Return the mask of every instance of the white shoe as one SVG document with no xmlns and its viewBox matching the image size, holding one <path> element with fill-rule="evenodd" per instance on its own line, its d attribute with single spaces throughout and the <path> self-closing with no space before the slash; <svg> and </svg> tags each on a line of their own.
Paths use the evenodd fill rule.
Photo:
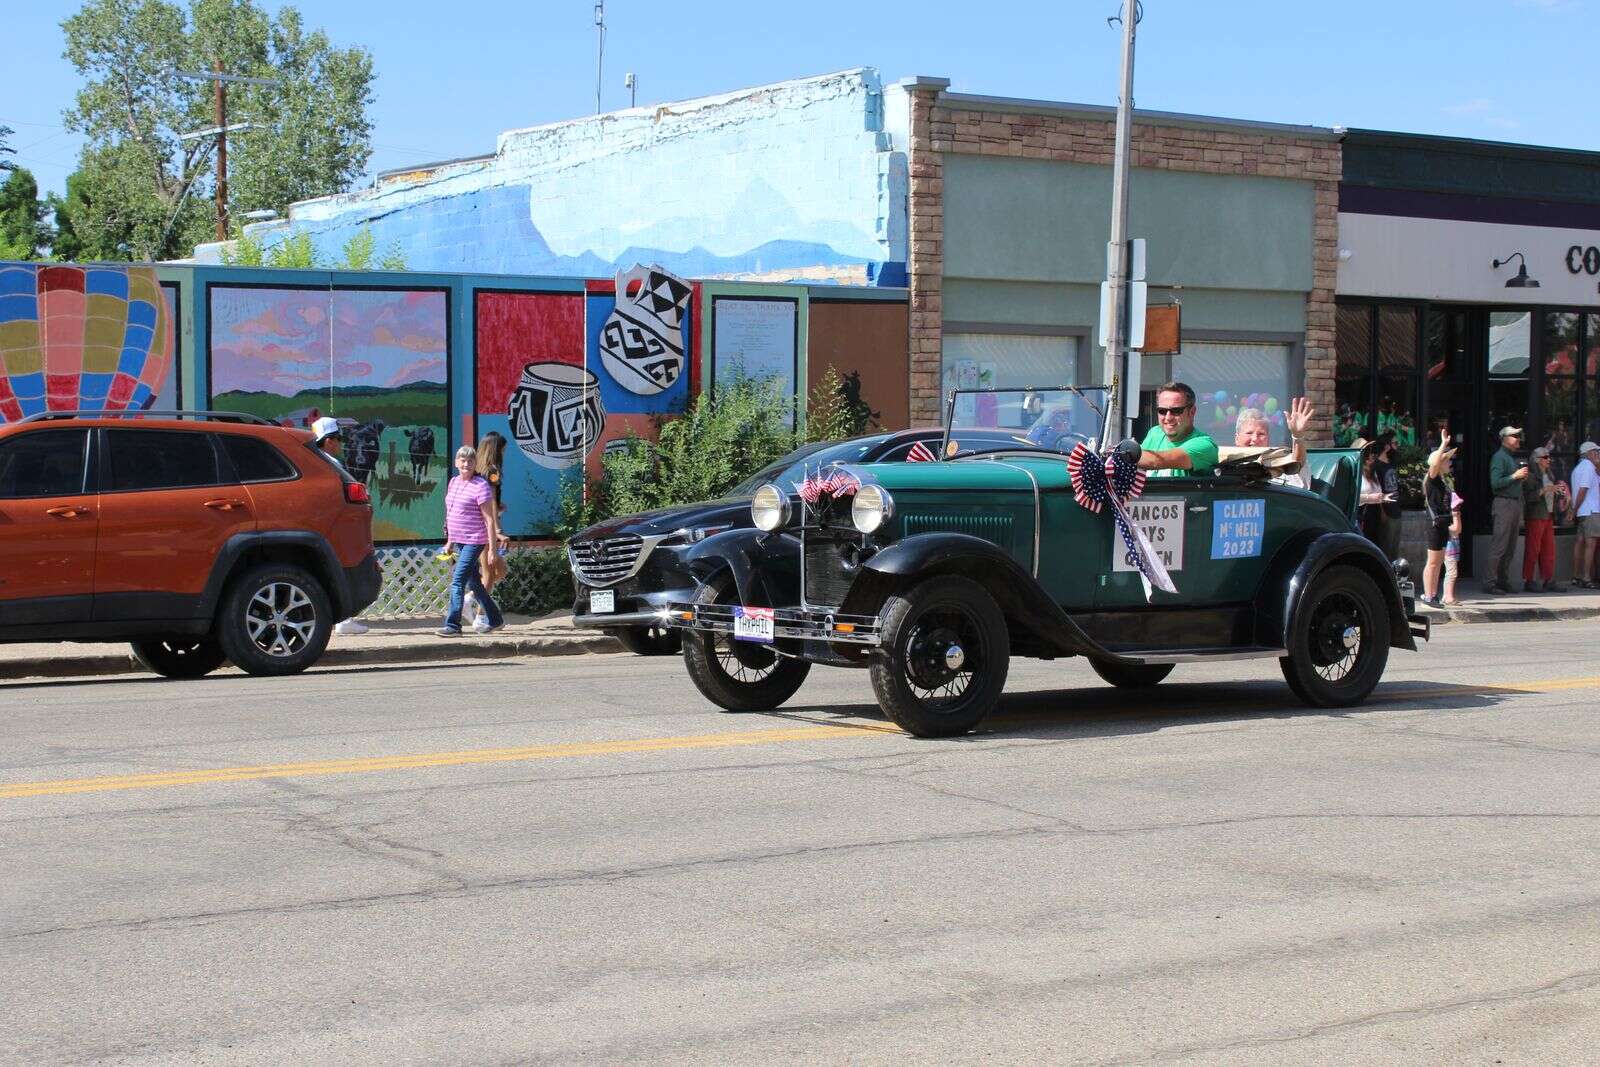
<svg viewBox="0 0 1600 1067">
<path fill-rule="evenodd" d="M 497 628 L 489 624 L 486 618 L 481 618 L 473 624 L 472 628 L 474 632 L 481 635 L 494 632 Z"/>
<path fill-rule="evenodd" d="M 482 616 L 482 611 L 477 601 L 474 593 L 469 592 L 464 596 L 462 615 L 463 622 L 467 624 L 473 624 Z"/>
<path fill-rule="evenodd" d="M 361 635 L 369 632 L 370 627 L 355 618 L 340 621 L 333 630 L 336 635 L 345 636 Z"/>
</svg>

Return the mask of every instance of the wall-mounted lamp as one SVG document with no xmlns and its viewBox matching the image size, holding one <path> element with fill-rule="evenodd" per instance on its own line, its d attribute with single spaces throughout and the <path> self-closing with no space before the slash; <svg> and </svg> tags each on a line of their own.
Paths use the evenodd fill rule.
<svg viewBox="0 0 1600 1067">
<path fill-rule="evenodd" d="M 1525 256 L 1520 252 L 1514 252 L 1503 259 L 1495 259 L 1492 263 L 1494 270 L 1509 263 L 1512 258 L 1516 258 L 1521 261 L 1517 275 L 1506 281 L 1505 287 L 1512 288 L 1535 288 L 1540 287 L 1540 282 L 1529 277 L 1526 266 Z"/>
</svg>

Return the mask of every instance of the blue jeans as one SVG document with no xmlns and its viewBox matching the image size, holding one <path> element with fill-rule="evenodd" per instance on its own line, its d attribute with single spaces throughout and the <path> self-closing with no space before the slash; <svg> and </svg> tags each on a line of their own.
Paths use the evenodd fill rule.
<svg viewBox="0 0 1600 1067">
<path fill-rule="evenodd" d="M 491 626 L 500 627 L 504 621 L 502 613 L 482 584 L 478 560 L 487 546 L 479 544 L 457 545 L 458 555 L 452 574 L 447 615 L 443 624 L 445 629 L 460 631 L 465 592 L 469 590 L 474 593 Z"/>
</svg>

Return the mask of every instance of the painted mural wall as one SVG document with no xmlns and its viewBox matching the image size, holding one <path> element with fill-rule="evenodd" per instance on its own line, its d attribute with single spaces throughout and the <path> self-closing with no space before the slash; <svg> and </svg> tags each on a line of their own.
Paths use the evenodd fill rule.
<svg viewBox="0 0 1600 1067">
<path fill-rule="evenodd" d="M 0 262 L 0 422 L 9 422 L 49 410 L 117 410 L 177 406 L 176 288 L 161 285 L 152 267 Z"/>
<path fill-rule="evenodd" d="M 906 160 L 886 131 L 883 87 L 875 70 L 860 69 L 671 104 L 639 108 L 503 133 L 492 157 L 433 167 L 380 181 L 374 189 L 292 205 L 289 220 L 253 227 L 250 232 L 269 244 L 294 232 L 308 233 L 329 262 L 361 227 L 370 227 L 380 249 L 397 248 L 411 270 L 537 274 L 581 278 L 606 277 L 637 262 L 657 263 L 681 276 L 904 285 Z M 205 245 L 196 250 L 200 262 L 219 262 L 218 245 Z"/>
<path fill-rule="evenodd" d="M 302 428 L 321 416 L 333 416 L 342 425 L 342 461 L 353 476 L 369 486 L 374 504 L 374 539 L 381 542 L 431 539 L 441 537 L 451 449 L 449 375 L 449 292 L 445 289 L 287 287 L 214 284 L 207 286 L 209 344 L 210 408 L 245 412 Z"/>
<path fill-rule="evenodd" d="M 606 446 L 629 436 L 652 437 L 657 418 L 682 412 L 689 399 L 693 374 L 694 286 L 660 270 L 634 270 L 609 281 L 590 281 L 579 291 L 475 290 L 475 419 L 479 436 L 495 430 L 508 439 L 503 475 L 504 529 L 515 537 L 547 534 L 556 522 L 563 482 L 575 482 L 581 470 L 597 478 Z"/>
</svg>

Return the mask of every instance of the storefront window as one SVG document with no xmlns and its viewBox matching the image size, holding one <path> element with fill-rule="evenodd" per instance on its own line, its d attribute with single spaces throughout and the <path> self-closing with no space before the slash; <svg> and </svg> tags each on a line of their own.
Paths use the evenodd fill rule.
<svg viewBox="0 0 1600 1067">
<path fill-rule="evenodd" d="M 1488 428 L 1491 439 L 1490 452 L 1497 446 L 1497 436 L 1501 427 L 1509 425 L 1525 428 L 1529 409 L 1529 374 L 1532 312 L 1527 311 L 1491 312 L 1489 316 L 1487 355 L 1487 376 Z"/>
<path fill-rule="evenodd" d="M 1332 418 L 1335 444 L 1341 447 L 1349 445 L 1356 437 L 1368 435 L 1371 431 L 1368 423 L 1373 394 L 1373 343 L 1372 306 L 1363 304 L 1339 305 L 1337 310 L 1336 333 L 1336 410 Z"/>
<path fill-rule="evenodd" d="M 1427 444 L 1436 446 L 1441 432 L 1448 432 L 1458 443 L 1469 428 L 1472 398 L 1470 315 L 1463 309 L 1430 309 L 1428 314 L 1424 358 L 1425 366 L 1427 430 L 1422 436 Z"/>
<path fill-rule="evenodd" d="M 1401 450 L 1418 446 L 1418 401 L 1417 344 L 1418 312 L 1414 308 L 1386 306 L 1378 308 L 1378 383 L 1379 391 L 1376 429 L 1379 434 L 1392 431 Z"/>
<path fill-rule="evenodd" d="M 1197 393 L 1196 426 L 1223 444 L 1233 444 L 1238 413 L 1247 408 L 1259 409 L 1266 415 L 1273 444 L 1285 444 L 1289 439 L 1283 415 L 1290 402 L 1290 346 L 1283 344 L 1241 343 L 1185 340 L 1178 355 L 1172 357 L 1172 378 L 1189 384 Z"/>
<path fill-rule="evenodd" d="M 1041 387 L 1077 383 L 1078 340 L 1073 337 L 995 333 L 947 333 L 943 342 L 943 388 L 946 393 L 953 389 Z"/>
</svg>

